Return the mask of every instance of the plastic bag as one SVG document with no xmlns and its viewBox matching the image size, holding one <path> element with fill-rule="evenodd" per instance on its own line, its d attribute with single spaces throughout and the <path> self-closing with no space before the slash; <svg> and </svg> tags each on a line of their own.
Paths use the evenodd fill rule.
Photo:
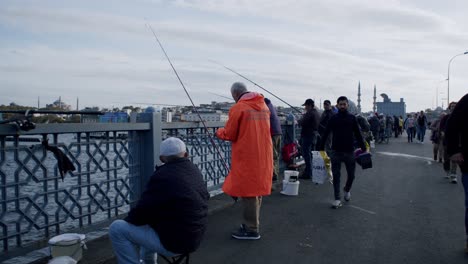
<svg viewBox="0 0 468 264">
<path fill-rule="evenodd" d="M 333 180 L 333 179 L 331 167 L 331 161 L 325 151 L 312 151 L 312 181 L 317 184 L 322 184 L 328 180 L 331 184 Z"/>
</svg>

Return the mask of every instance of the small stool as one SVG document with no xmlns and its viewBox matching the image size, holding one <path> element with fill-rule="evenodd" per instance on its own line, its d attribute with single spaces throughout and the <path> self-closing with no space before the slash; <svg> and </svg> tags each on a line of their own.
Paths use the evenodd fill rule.
<svg viewBox="0 0 468 264">
<path fill-rule="evenodd" d="M 186 254 L 182 254 L 171 257 L 167 257 L 163 255 L 159 254 L 158 253 L 158 257 L 160 257 L 166 261 L 167 263 L 172 264 L 178 264 L 183 263 L 184 259 L 185 260 L 184 264 L 189 264 L 189 257 L 190 253 L 184 253 Z"/>
</svg>

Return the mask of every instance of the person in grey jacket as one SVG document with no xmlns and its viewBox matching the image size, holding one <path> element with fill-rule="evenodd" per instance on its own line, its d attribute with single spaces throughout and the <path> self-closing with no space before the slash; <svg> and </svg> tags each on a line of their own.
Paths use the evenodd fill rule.
<svg viewBox="0 0 468 264">
<path fill-rule="evenodd" d="M 191 253 L 197 249 L 206 230 L 209 194 L 200 171 L 188 158 L 185 144 L 178 138 L 170 137 L 162 142 L 160 146 L 160 160 L 165 164 L 157 167 L 135 207 L 131 209 L 125 220 L 114 220 L 109 229 L 109 234 L 118 263 L 140 264 L 140 259 L 148 259 L 154 252 L 169 257 L 179 254 Z M 135 246 L 140 246 L 140 253 L 136 250 Z"/>
</svg>

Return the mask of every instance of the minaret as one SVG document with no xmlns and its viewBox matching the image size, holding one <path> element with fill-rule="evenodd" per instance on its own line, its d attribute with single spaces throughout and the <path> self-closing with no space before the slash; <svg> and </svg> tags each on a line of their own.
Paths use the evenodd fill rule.
<svg viewBox="0 0 468 264">
<path fill-rule="evenodd" d="M 358 89 L 358 97 L 357 102 L 358 102 L 357 106 L 358 110 L 358 113 L 361 113 L 361 91 L 360 82 L 359 80 Z"/>
<path fill-rule="evenodd" d="M 79 98 L 77 97 L 76 107 L 76 111 L 79 111 Z"/>
<path fill-rule="evenodd" d="M 373 111 L 375 114 L 376 110 L 376 86 L 374 83 L 374 89 L 373 104 Z"/>
<path fill-rule="evenodd" d="M 40 107 L 40 98 L 38 95 L 37 109 L 41 108 Z"/>
</svg>

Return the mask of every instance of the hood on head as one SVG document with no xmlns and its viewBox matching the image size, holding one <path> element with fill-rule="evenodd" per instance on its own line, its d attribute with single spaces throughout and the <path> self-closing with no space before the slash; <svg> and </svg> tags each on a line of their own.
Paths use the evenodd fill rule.
<svg viewBox="0 0 468 264">
<path fill-rule="evenodd" d="M 249 92 L 242 95 L 243 96 L 239 99 L 238 103 L 242 102 L 247 104 L 256 110 L 261 110 L 263 106 L 265 103 L 263 95 L 260 94 L 255 92 Z"/>
</svg>

